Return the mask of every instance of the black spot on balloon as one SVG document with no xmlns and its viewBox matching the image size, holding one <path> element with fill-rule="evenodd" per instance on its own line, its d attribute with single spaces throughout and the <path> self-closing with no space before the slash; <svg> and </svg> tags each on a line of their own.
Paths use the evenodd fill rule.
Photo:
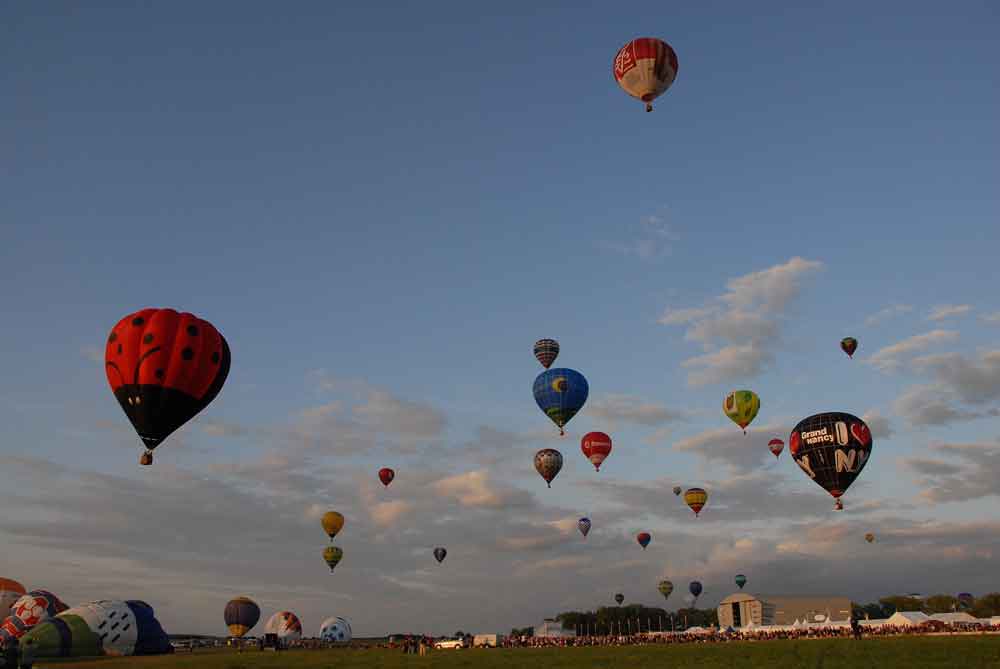
<svg viewBox="0 0 1000 669">
<path fill-rule="evenodd" d="M 122 349 L 123 351 L 122 344 L 119 344 L 117 348 L 117 354 L 122 354 Z"/>
<path fill-rule="evenodd" d="M 149 345 L 147 344 L 153 343 L 152 342 L 154 338 L 153 334 L 147 333 L 143 338 L 143 343 Z"/>
<path fill-rule="evenodd" d="M 214 364 L 218 364 L 220 359 L 220 356 L 218 352 L 213 352 L 212 357 L 211 355 L 211 360 Z"/>
<path fill-rule="evenodd" d="M 142 317 L 137 317 L 132 320 L 132 325 L 135 326 L 139 326 L 143 325 L 145 321 Z"/>
<path fill-rule="evenodd" d="M 182 351 L 182 358 L 185 360 L 191 360 L 194 355 L 193 349 L 189 347 L 185 347 Z"/>
<path fill-rule="evenodd" d="M 193 337 L 198 335 L 198 328 L 194 325 L 189 325 L 187 328 L 187 333 L 188 335 Z"/>
<path fill-rule="evenodd" d="M 163 379 L 165 374 L 163 369 L 158 369 L 155 371 L 155 375 L 157 379 Z"/>
<path fill-rule="evenodd" d="M 114 343 L 117 339 L 117 334 L 114 332 L 112 332 L 109 337 L 108 341 L 110 342 L 108 343 Z"/>
</svg>

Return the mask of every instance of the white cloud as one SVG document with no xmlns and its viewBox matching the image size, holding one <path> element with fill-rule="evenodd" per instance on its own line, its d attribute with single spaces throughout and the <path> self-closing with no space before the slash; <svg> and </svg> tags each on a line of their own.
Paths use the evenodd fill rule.
<svg viewBox="0 0 1000 669">
<path fill-rule="evenodd" d="M 889 346 L 883 347 L 866 359 L 867 363 L 882 371 L 889 371 L 897 369 L 901 363 L 899 359 L 901 356 L 925 349 L 946 342 L 954 341 L 960 335 L 957 331 L 941 329 L 918 335 L 913 336 Z"/>
<path fill-rule="evenodd" d="M 972 309 L 971 305 L 965 304 L 960 305 L 938 305 L 933 307 L 927 316 L 927 320 L 934 321 L 939 321 L 954 317 L 961 316 L 969 313 Z"/>
<path fill-rule="evenodd" d="M 972 404 L 982 404 L 1000 398 L 1000 349 L 981 352 L 977 360 L 971 360 L 958 353 L 946 353 L 921 357 L 913 361 L 914 367 L 922 371 L 929 371 L 943 384 L 958 395 L 963 401 Z"/>
<path fill-rule="evenodd" d="M 881 415 L 878 411 L 873 409 L 865 413 L 861 418 L 868 426 L 873 437 L 877 439 L 892 437 L 893 432 L 888 418 Z"/>
<path fill-rule="evenodd" d="M 992 324 L 1000 324 L 1000 312 L 992 312 L 994 313 L 984 314 L 979 317 L 985 322 Z"/>
<path fill-rule="evenodd" d="M 683 413 L 669 408 L 664 405 L 643 400 L 637 397 L 621 394 L 610 394 L 602 398 L 598 399 L 588 406 L 588 413 L 592 416 L 614 423 L 621 422 L 653 427 L 657 426 L 683 418 Z"/>
<path fill-rule="evenodd" d="M 788 306 L 798 295 L 806 278 L 822 269 L 822 263 L 793 256 L 788 262 L 728 280 L 725 292 L 701 306 L 666 310 L 658 321 L 665 325 L 688 325 L 684 339 L 700 343 L 705 350 L 705 354 L 683 361 L 682 366 L 689 369 L 688 384 L 697 386 L 737 379 L 747 379 L 761 374 L 775 360 L 775 352 L 780 344 L 781 321 Z"/>
<path fill-rule="evenodd" d="M 1000 492 L 997 482 L 1000 478 L 1000 442 L 986 443 L 956 444 L 939 444 L 932 448 L 932 454 L 938 458 L 912 457 L 904 458 L 903 463 L 921 476 L 917 482 L 921 490 L 920 496 L 926 500 L 935 503 L 957 502 L 999 496 Z"/>
<path fill-rule="evenodd" d="M 511 488 L 501 488 L 494 485 L 485 471 L 479 470 L 458 474 L 441 479 L 433 484 L 433 490 L 439 495 L 455 499 L 466 507 L 491 507 L 495 508 L 516 503 L 519 493 Z"/>
<path fill-rule="evenodd" d="M 930 384 L 911 387 L 900 395 L 893 403 L 892 408 L 894 413 L 902 418 L 904 422 L 912 426 L 940 426 L 979 418 L 983 414 L 967 411 L 955 405 L 955 399 L 947 389 L 939 385 Z"/>
<path fill-rule="evenodd" d="M 746 434 L 734 424 L 729 426 L 707 430 L 696 435 L 679 440 L 674 444 L 673 450 L 691 453 L 707 460 L 725 462 L 736 470 L 742 472 L 771 463 L 774 457 L 766 447 L 769 440 L 776 437 L 786 439 L 794 423 L 787 421 L 773 421 L 763 425 L 750 425 Z"/>
<path fill-rule="evenodd" d="M 430 405 L 401 399 L 381 390 L 374 390 L 370 392 L 366 403 L 353 409 L 353 413 L 361 418 L 365 423 L 382 431 L 389 432 L 408 438 L 434 438 L 442 435 L 446 422 L 444 414 Z"/>
<path fill-rule="evenodd" d="M 623 254 L 636 257 L 642 260 L 650 260 L 669 255 L 672 243 L 678 238 L 671 225 L 667 222 L 665 213 L 642 217 L 639 222 L 640 231 L 633 237 L 625 241 L 603 242 L 602 245 Z"/>
<path fill-rule="evenodd" d="M 894 317 L 911 312 L 913 310 L 912 306 L 903 304 L 895 304 L 882 309 L 866 318 L 865 325 L 869 327 L 877 325 Z"/>
</svg>

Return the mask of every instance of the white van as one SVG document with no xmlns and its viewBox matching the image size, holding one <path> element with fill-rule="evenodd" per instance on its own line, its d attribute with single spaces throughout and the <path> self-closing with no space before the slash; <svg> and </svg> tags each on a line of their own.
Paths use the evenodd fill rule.
<svg viewBox="0 0 1000 669">
<path fill-rule="evenodd" d="M 475 634 L 473 642 L 473 647 L 496 647 L 498 646 L 501 635 L 495 634 Z"/>
<path fill-rule="evenodd" d="M 455 639 L 453 640 L 441 640 L 434 643 L 434 648 L 439 649 L 459 649 L 464 647 L 464 640 L 460 639 Z"/>
</svg>

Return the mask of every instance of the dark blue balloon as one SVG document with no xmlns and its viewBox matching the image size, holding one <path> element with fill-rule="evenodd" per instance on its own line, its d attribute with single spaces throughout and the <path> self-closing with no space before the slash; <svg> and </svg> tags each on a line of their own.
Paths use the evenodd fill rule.
<svg viewBox="0 0 1000 669">
<path fill-rule="evenodd" d="M 578 528 L 585 538 L 590 531 L 592 523 L 590 519 L 586 517 L 582 517 L 578 522 Z"/>
<path fill-rule="evenodd" d="M 134 655 L 151 655 L 168 654 L 173 652 L 173 648 L 166 633 L 154 615 L 154 611 L 150 605 L 140 600 L 129 600 L 125 602 L 135 615 L 137 626 L 137 637 L 134 649 Z"/>
<path fill-rule="evenodd" d="M 697 581 L 692 581 L 689 586 L 689 591 L 694 597 L 698 597 L 702 593 L 703 589 L 701 583 Z"/>
<path fill-rule="evenodd" d="M 444 560 L 447 554 L 447 550 L 442 547 L 436 547 L 433 552 L 435 558 L 440 564 Z"/>
<path fill-rule="evenodd" d="M 533 385 L 533 392 L 536 402 L 541 410 L 559 427 L 562 435 L 562 429 L 584 405 L 588 397 L 589 391 L 589 384 L 583 375 L 574 370 L 566 368 L 557 368 L 545 371 L 537 376 Z"/>
</svg>

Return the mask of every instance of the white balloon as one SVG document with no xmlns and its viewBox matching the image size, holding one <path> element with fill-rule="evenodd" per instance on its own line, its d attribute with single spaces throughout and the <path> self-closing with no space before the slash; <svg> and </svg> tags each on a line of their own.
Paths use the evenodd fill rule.
<svg viewBox="0 0 1000 669">
<path fill-rule="evenodd" d="M 321 626 L 319 635 L 322 640 L 333 642 L 339 644 L 349 644 L 353 637 L 351 626 L 348 620 L 341 617 L 331 617 L 323 621 Z"/>
</svg>

